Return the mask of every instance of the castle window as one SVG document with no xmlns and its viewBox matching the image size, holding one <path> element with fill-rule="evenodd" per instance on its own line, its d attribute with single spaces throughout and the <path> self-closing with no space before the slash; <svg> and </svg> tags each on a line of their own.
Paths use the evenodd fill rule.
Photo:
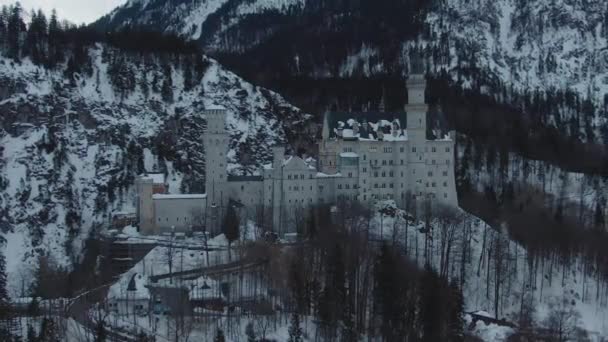
<svg viewBox="0 0 608 342">
<path fill-rule="evenodd" d="M 404 160 L 402 160 L 400 161 L 401 165 L 404 165 Z"/>
<path fill-rule="evenodd" d="M 245 186 L 241 185 L 241 191 L 244 191 L 244 187 Z"/>
<path fill-rule="evenodd" d="M 447 177 L 448 176 L 448 172 L 447 171 L 443 171 L 443 176 Z"/>
<path fill-rule="evenodd" d="M 368 170 L 364 167 L 363 169 L 362 169 L 363 174 L 364 173 Z"/>
<path fill-rule="evenodd" d="M 342 189 L 342 185 L 340 184 L 338 184 L 338 189 Z"/>
<path fill-rule="evenodd" d="M 345 189 L 350 189 L 350 184 L 345 184 Z"/>
<path fill-rule="evenodd" d="M 385 166 L 386 164 L 386 160 L 382 160 L 382 165 Z"/>
<path fill-rule="evenodd" d="M 382 185 L 382 188 L 386 188 L 386 184 L 384 182 Z"/>
<path fill-rule="evenodd" d="M 179 222 L 179 217 L 176 218 L 177 222 Z"/>
<path fill-rule="evenodd" d="M 291 175 L 288 175 L 287 179 L 288 177 L 288 180 L 291 180 L 292 176 L 291 178 Z"/>
<path fill-rule="evenodd" d="M 416 152 L 416 147 L 412 147 L 412 152 L 416 153 L 414 152 Z"/>
<path fill-rule="evenodd" d="M 393 171 L 390 171 L 389 174 L 390 177 L 393 177 L 394 175 Z"/>
<path fill-rule="evenodd" d="M 433 175 L 432 171 L 429 171 L 428 174 L 429 177 L 432 177 Z"/>
<path fill-rule="evenodd" d="M 376 170 L 374 173 L 374 177 L 378 178 L 376 177 L 378 177 L 378 173 Z"/>
<path fill-rule="evenodd" d="M 411 170 L 413 171 L 412 174 L 416 174 L 415 169 Z"/>
<path fill-rule="evenodd" d="M 366 195 L 363 195 L 363 200 L 366 200 Z"/>
<path fill-rule="evenodd" d="M 450 147 L 446 147 L 445 152 L 450 152 Z"/>
<path fill-rule="evenodd" d="M 319 186 L 319 191 L 322 192 L 323 190 L 323 186 Z"/>
<path fill-rule="evenodd" d="M 429 185 L 429 182 L 426 182 L 426 186 L 428 189 Z"/>
<path fill-rule="evenodd" d="M 363 158 L 364 162 L 366 160 L 366 156 L 364 153 Z"/>
<path fill-rule="evenodd" d="M 389 165 L 393 165 L 393 160 L 389 160 Z"/>
<path fill-rule="evenodd" d="M 422 156 L 419 156 L 419 160 L 421 161 L 422 160 Z"/>
<path fill-rule="evenodd" d="M 309 174 L 309 179 L 313 179 L 313 175 L 311 174 Z"/>
<path fill-rule="evenodd" d="M 435 165 L 436 164 L 435 160 L 432 160 L 432 164 Z"/>
<path fill-rule="evenodd" d="M 446 160 L 446 164 L 449 165 L 450 164 L 450 160 Z"/>
<path fill-rule="evenodd" d="M 432 182 L 432 187 L 436 187 L 436 183 L 434 182 Z"/>
<path fill-rule="evenodd" d="M 349 178 L 352 178 L 352 172 L 349 172 L 348 175 Z"/>
<path fill-rule="evenodd" d="M 303 173 L 300 178 L 300 179 L 304 180 L 302 179 L 305 179 L 305 175 Z"/>
<path fill-rule="evenodd" d="M 374 185 L 374 188 L 378 188 L 378 184 L 376 182 Z"/>
<path fill-rule="evenodd" d="M 444 192 L 444 198 L 447 198 L 448 197 L 446 192 L 445 194 Z"/>
<path fill-rule="evenodd" d="M 382 175 L 383 178 L 384 176 L 385 178 L 386 174 L 383 170 Z"/>
<path fill-rule="evenodd" d="M 162 221 L 161 220 L 160 216 L 158 219 L 158 222 Z"/>
<path fill-rule="evenodd" d="M 389 188 L 394 188 L 394 184 L 392 183 L 390 183 L 389 186 Z"/>
<path fill-rule="evenodd" d="M 447 187 L 448 186 L 447 182 L 445 182 L 443 183 L 444 187 Z"/>
<path fill-rule="evenodd" d="M 436 152 L 436 147 L 432 147 L 431 152 Z"/>
<path fill-rule="evenodd" d="M 311 185 L 310 188 L 311 192 L 313 189 L 313 187 Z"/>
<path fill-rule="evenodd" d="M 403 153 L 404 151 L 404 147 L 400 147 L 400 152 Z"/>
</svg>

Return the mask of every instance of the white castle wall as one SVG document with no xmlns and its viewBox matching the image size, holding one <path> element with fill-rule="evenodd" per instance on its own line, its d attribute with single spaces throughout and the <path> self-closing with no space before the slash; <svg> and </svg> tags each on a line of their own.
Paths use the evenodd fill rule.
<svg viewBox="0 0 608 342">
<path fill-rule="evenodd" d="M 370 207 L 376 200 L 392 199 L 402 206 L 414 199 L 420 203 L 427 200 L 442 202 L 454 206 L 458 206 L 454 172 L 454 136 L 432 141 L 426 140 L 426 115 L 428 108 L 424 101 L 425 80 L 421 75 L 412 75 L 408 81 L 407 130 L 402 130 L 397 122 L 390 123 L 391 133 L 383 135 L 382 131 L 377 131 L 377 139 L 357 138 L 358 123 L 354 129 L 337 132 L 337 136 L 330 136 L 327 115 L 324 121 L 323 138 L 319 143 L 319 165 L 310 165 L 297 156 L 285 158 L 285 148 L 274 147 L 272 167 L 260 170 L 260 177 L 228 177 L 226 170 L 226 154 L 228 149 L 229 135 L 225 128 L 226 110 L 218 107 L 206 110 L 207 128 L 203 137 L 206 151 L 206 199 L 201 196 L 168 198 L 153 197 L 145 182 L 138 185 L 139 197 L 140 228 L 146 233 L 156 233 L 173 229 L 180 231 L 189 229 L 195 212 L 203 211 L 206 229 L 218 233 L 229 199 L 241 203 L 240 213 L 246 218 L 259 219 L 262 210 L 264 223 L 279 233 L 291 232 L 309 207 L 341 201 L 357 201 Z"/>
</svg>

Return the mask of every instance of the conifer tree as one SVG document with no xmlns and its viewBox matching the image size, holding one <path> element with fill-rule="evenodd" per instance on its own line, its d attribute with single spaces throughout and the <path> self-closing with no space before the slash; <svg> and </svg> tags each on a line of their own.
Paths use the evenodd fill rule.
<svg viewBox="0 0 608 342">
<path fill-rule="evenodd" d="M 225 338 L 223 330 L 222 331 L 219 327 L 216 332 L 216 334 L 214 338 L 214 342 L 225 342 Z"/>
<path fill-rule="evenodd" d="M 456 279 L 452 279 L 449 286 L 449 293 L 450 299 L 449 304 L 449 329 L 448 333 L 449 341 L 455 342 L 459 342 L 464 341 L 464 322 L 463 318 L 464 306 L 464 301 L 461 289 L 460 288 Z"/>
<path fill-rule="evenodd" d="M 19 2 L 11 6 L 7 26 L 7 49 L 8 57 L 16 61 L 19 61 L 21 56 L 21 35 L 24 30 L 25 32 L 25 24 L 22 18 L 22 8 Z"/>
<path fill-rule="evenodd" d="M 10 318 L 10 300 L 7 289 L 6 260 L 4 254 L 0 251 L 0 320 L 5 320 Z"/>
<path fill-rule="evenodd" d="M 223 232 L 225 236 L 228 241 L 229 249 L 229 260 L 231 257 L 231 247 L 232 243 L 238 239 L 240 235 L 239 227 L 240 225 L 239 218 L 234 206 L 231 202 L 227 209 L 222 226 Z"/>
<path fill-rule="evenodd" d="M 288 342 L 302 342 L 303 340 L 303 333 L 300 324 L 300 320 L 299 315 L 297 311 L 294 311 L 291 316 L 290 324 L 289 329 L 289 337 Z"/>
</svg>

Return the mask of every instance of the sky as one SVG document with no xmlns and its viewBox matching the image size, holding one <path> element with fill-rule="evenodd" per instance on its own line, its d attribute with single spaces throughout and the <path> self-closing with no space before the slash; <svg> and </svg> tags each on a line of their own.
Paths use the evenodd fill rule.
<svg viewBox="0 0 608 342">
<path fill-rule="evenodd" d="M 75 24 L 90 23 L 102 16 L 108 13 L 113 9 L 127 0 L 20 0 L 21 5 L 28 13 L 33 8 L 40 9 L 49 14 L 53 8 L 57 10 L 59 19 L 65 19 Z M 0 0 L 0 5 L 7 5 L 17 2 L 14 0 Z"/>
</svg>

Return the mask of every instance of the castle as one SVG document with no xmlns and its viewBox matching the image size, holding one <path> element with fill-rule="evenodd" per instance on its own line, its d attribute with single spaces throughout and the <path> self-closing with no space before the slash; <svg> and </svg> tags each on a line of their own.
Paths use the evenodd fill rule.
<svg viewBox="0 0 608 342">
<path fill-rule="evenodd" d="M 405 112 L 389 113 L 382 111 L 375 113 L 326 113 L 323 122 L 322 139 L 319 143 L 318 161 L 305 160 L 297 156 L 286 157 L 284 147 L 273 147 L 273 164 L 265 166 L 255 176 L 231 176 L 226 169 L 229 135 L 225 128 L 226 110 L 220 107 L 206 109 L 207 127 L 203 137 L 206 154 L 205 194 L 176 195 L 163 193 L 162 181 L 152 176 L 142 176 L 137 182 L 137 213 L 141 234 L 157 234 L 170 231 L 184 232 L 202 227 L 211 232 L 218 232 L 227 207 L 233 205 L 239 206 L 241 215 L 258 222 L 262 221 L 279 234 L 294 231 L 298 213 L 320 204 L 333 204 L 343 201 L 354 201 L 371 206 L 375 201 L 391 199 L 403 208 L 409 200 L 439 202 L 452 206 L 458 206 L 455 183 L 454 166 L 455 137 L 453 132 L 439 139 L 427 140 L 425 91 L 426 83 L 423 75 L 416 74 L 410 76 L 407 82 L 409 104 L 405 106 Z"/>
</svg>

